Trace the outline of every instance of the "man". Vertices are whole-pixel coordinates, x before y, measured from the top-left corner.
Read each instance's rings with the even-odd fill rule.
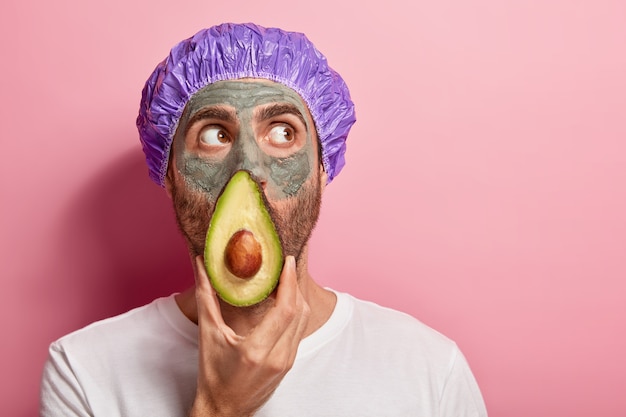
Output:
[[[42,383],[42,416],[107,416],[486,416],[483,400],[468,365],[453,342],[409,316],[319,286],[308,272],[307,242],[318,218],[322,191],[344,166],[345,139],[356,117],[346,85],[304,35],[252,25],[225,24],[204,30],[174,47],[166,60],[159,64],[145,86],[137,122],[152,180],[165,187],[172,199],[180,229],[187,241],[194,268],[195,286],[185,292],[157,300],[148,305],[86,327],[52,344]],[[285,258],[277,288],[267,299],[248,307],[237,307],[224,301],[211,286],[204,262],[205,238],[219,195],[236,172],[245,171],[257,183],[278,234]]]

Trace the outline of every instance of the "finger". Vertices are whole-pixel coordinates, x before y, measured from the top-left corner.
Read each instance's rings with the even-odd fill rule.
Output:
[[[268,354],[274,364],[275,369],[280,371],[279,375],[284,375],[294,364],[297,354],[299,345],[305,334],[308,323],[310,311],[309,307],[298,285],[295,286],[295,316],[282,332],[274,345]]]
[[[193,270],[196,287],[196,289],[200,289],[204,291],[212,290],[207,273],[205,268],[203,256],[199,255],[194,258]]]
[[[284,308],[291,309],[295,304],[295,316],[293,322],[288,326],[294,330],[294,336],[297,336],[298,342],[307,324],[310,311],[309,306],[305,299],[298,282],[297,277],[295,261],[294,257],[289,257],[288,273],[284,277],[285,291],[277,295],[277,301],[278,309]]]
[[[276,297],[276,308],[281,309],[287,308],[296,304],[296,300],[298,289],[297,275],[295,259],[292,255],[286,257],[280,279],[280,284],[278,287]]]
[[[295,265],[295,261],[293,257],[289,256],[285,260],[281,274],[274,305],[267,312],[261,321],[248,336],[249,343],[253,346],[265,346],[269,350],[275,343],[294,318],[296,310],[296,297],[297,283]]]
[[[295,350],[301,339],[308,319],[308,307],[300,290],[297,280],[295,262],[294,257],[288,257],[285,261],[285,265],[281,274],[280,283],[277,293],[275,305],[268,312],[256,329],[249,336],[249,341],[252,346],[265,346],[268,353],[272,351],[285,353]],[[276,348],[280,343],[280,348]]]
[[[257,357],[259,362],[265,364],[260,369],[268,382],[273,382],[280,380],[293,365],[303,330],[303,312],[306,312],[305,302],[298,284],[294,256],[289,256],[285,260],[276,296],[275,304],[269,309],[259,325],[249,334],[245,341],[246,349]]]
[[[203,259],[200,255],[195,258],[195,268],[194,268],[196,284],[196,297],[199,322],[201,316],[207,319],[211,323],[221,329],[229,327],[226,325],[222,316],[217,294],[211,285],[205,269]]]
[[[309,320],[311,312],[310,307],[299,288],[298,287],[297,302],[297,307],[299,312],[298,319],[298,325],[296,329],[296,336],[300,339],[304,336]]]
[[[276,352],[281,352],[287,355],[287,362],[291,364],[295,359],[297,348],[300,342],[305,335],[309,320],[310,314],[310,308],[298,286],[296,289],[296,315],[294,319],[283,332],[281,336],[274,345],[272,355],[279,354]]]

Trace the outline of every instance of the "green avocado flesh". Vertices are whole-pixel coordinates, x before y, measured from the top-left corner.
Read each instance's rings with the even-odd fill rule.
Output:
[[[283,254],[279,238],[258,186],[246,171],[238,171],[233,176],[218,199],[207,233],[204,257],[205,265],[211,284],[221,299],[234,306],[249,306],[257,303],[268,297],[277,285],[283,264]]]

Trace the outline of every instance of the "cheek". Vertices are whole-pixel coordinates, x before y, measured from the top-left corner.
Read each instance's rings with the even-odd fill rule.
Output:
[[[229,179],[229,174],[231,170],[227,169],[224,163],[210,163],[201,158],[190,155],[186,155],[182,157],[182,168],[180,172],[184,179],[187,186],[193,190],[203,192],[211,202],[215,202],[219,194]]]
[[[304,152],[300,152],[287,158],[273,159],[270,164],[270,174],[273,185],[275,195],[273,197],[281,199],[295,196],[306,182],[312,177],[313,171],[308,153]]]

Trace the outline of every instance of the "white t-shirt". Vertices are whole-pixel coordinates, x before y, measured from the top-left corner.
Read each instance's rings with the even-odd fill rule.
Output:
[[[271,398],[255,415],[260,417],[357,416],[483,417],[487,415],[479,389],[467,363],[455,343],[408,315],[354,298],[346,293],[337,293],[337,304],[330,318],[323,326],[300,343],[294,366],[287,374]],[[97,322],[64,337],[52,344],[42,379],[41,416],[162,417],[186,416],[193,401],[196,385],[198,352],[197,326],[186,318],[177,306],[174,297],[170,296],[112,318]]]

